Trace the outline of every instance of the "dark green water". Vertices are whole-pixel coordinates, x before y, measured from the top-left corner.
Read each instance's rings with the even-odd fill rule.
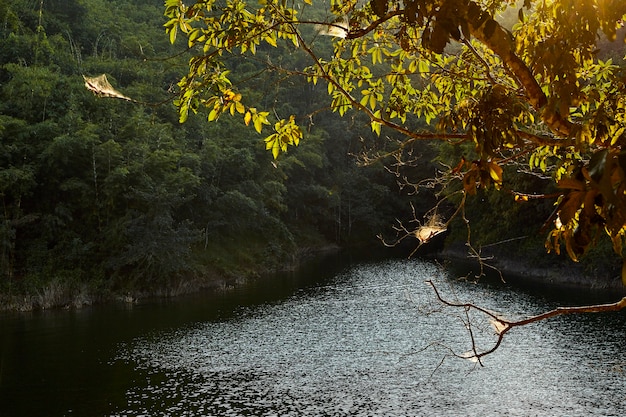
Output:
[[[485,360],[485,367],[449,355],[452,350],[460,354],[470,349],[462,312],[441,308],[424,279],[434,279],[448,298],[475,302],[513,318],[570,303],[598,300],[597,295],[535,292],[487,283],[477,285],[453,281],[450,273],[433,264],[416,260],[398,260],[354,265],[345,269],[332,262],[312,266],[304,273],[263,280],[227,294],[189,297],[172,301],[100,307],[78,310],[0,316],[0,416],[485,416],[622,416],[626,410],[626,313],[562,317],[512,331],[498,351]],[[476,320],[475,334],[486,348],[494,341],[488,324]]]

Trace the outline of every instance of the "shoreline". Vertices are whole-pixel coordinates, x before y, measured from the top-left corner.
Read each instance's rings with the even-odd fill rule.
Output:
[[[342,249],[338,246],[329,244],[318,248],[308,247],[300,249],[291,260],[279,268],[256,271],[247,275],[216,271],[207,266],[207,272],[200,276],[176,277],[163,285],[147,290],[140,289],[115,291],[109,288],[95,288],[89,283],[67,283],[60,280],[54,280],[30,294],[0,294],[0,313],[7,312],[27,312],[48,310],[77,309],[98,305],[113,303],[133,304],[144,300],[157,299],[168,299],[207,291],[212,292],[224,292],[231,291],[251,280],[277,273],[295,271],[308,261],[333,253],[337,253]]]
[[[570,290],[610,292],[626,296],[626,287],[622,282],[619,269],[609,266],[601,269],[591,270],[586,265],[546,253],[538,253],[532,260],[532,266],[524,256],[515,257],[510,254],[505,256],[496,252],[489,252],[481,254],[488,259],[484,262],[489,266],[486,270],[496,270],[507,276],[507,281],[516,284],[539,286],[545,286],[554,289],[560,288]],[[465,245],[455,245],[441,251],[439,257],[447,261],[465,263],[479,267],[479,262],[470,256]]]
[[[52,281],[35,293],[14,295],[0,294],[0,312],[23,312],[68,309],[76,309],[111,303],[122,303],[131,304],[150,299],[168,299],[205,291],[214,292],[225,292],[233,290],[249,281],[276,273],[296,271],[310,260],[342,252],[338,245],[328,245],[317,248],[303,248],[294,256],[292,260],[281,268],[261,271],[245,276],[216,271],[208,271],[203,276],[181,277],[172,280],[165,285],[149,290],[121,291],[117,292],[110,289],[90,288],[89,283],[68,285],[58,281]],[[626,297],[626,288],[623,284],[619,275],[610,272],[610,268],[600,271],[587,271],[585,266],[548,255],[542,254],[530,266],[524,258],[494,253],[482,253],[486,259],[485,272],[498,271],[507,276],[507,282],[516,285],[545,286],[546,288],[612,293]],[[452,245],[429,256],[443,261],[462,265],[470,269],[480,268],[478,261],[470,256],[465,245]]]

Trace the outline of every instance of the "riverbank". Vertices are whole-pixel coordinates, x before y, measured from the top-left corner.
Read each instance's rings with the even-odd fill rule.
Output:
[[[135,303],[146,299],[163,298],[172,298],[204,291],[215,292],[231,291],[249,282],[276,273],[297,271],[305,263],[331,255],[338,255],[342,249],[336,245],[324,245],[326,246],[301,248],[289,262],[276,269],[231,273],[208,268],[200,274],[177,277],[150,289],[118,290],[88,283],[78,283],[73,281],[53,280],[27,294],[0,294],[0,311],[25,311],[59,309],[76,309],[88,306],[114,302],[125,303]],[[626,288],[622,283],[618,264],[592,267],[587,263],[575,263],[565,257],[541,253],[516,252],[518,256],[508,251],[484,250],[481,254],[483,261],[483,272],[491,274],[500,272],[506,277],[506,281],[513,284],[609,292],[622,296],[626,295]],[[436,253],[429,255],[448,262],[461,263],[475,275],[480,273],[480,264],[464,244],[457,243],[441,247]],[[374,251],[370,249],[360,252],[359,258],[376,257],[384,256],[380,248]],[[354,253],[346,251],[344,256],[353,257]],[[393,252],[390,256],[398,256],[397,250]]]
[[[129,303],[134,303],[141,299],[162,297],[167,298],[174,297],[206,290],[223,290],[234,285],[229,283],[233,278],[228,279],[224,276],[210,274],[202,276],[179,277],[149,291],[142,290],[138,291],[116,291],[110,288],[98,286],[91,283],[82,283],[70,282],[60,279],[53,280],[38,288],[29,292],[22,292],[15,294],[0,294],[0,311],[28,311],[58,309],[78,309],[89,306],[114,302]]]
[[[544,252],[512,251],[505,252],[491,249],[481,251],[484,266],[483,271],[491,273],[501,273],[507,277],[506,282],[525,285],[541,285],[556,288],[610,292],[614,292],[618,295],[626,295],[626,288],[622,283],[620,273],[621,261],[617,259],[600,263],[584,260],[578,263],[572,261],[564,255],[548,254]],[[473,269],[478,272],[480,268],[479,260],[468,249],[466,245],[458,243],[447,246],[440,252],[439,257],[452,262],[463,262],[469,265],[474,265]]]
[[[204,291],[215,292],[223,292],[230,291],[252,280],[282,272],[292,272],[297,270],[305,263],[317,258],[340,252],[341,248],[337,245],[330,244],[317,247],[304,247],[294,254],[290,260],[279,267],[270,269],[258,267],[257,270],[233,271],[226,271],[206,266],[201,273],[178,276],[147,288],[124,288],[118,289],[95,283],[64,279],[54,279],[28,291],[0,294],[0,311],[26,311],[60,309],[77,309],[93,305],[103,304],[115,302],[132,304],[142,300],[160,298],[172,298]]]

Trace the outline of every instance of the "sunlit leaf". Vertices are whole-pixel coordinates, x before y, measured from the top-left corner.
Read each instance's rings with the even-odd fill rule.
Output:
[[[380,136],[381,132],[381,123],[374,121],[372,121],[371,124],[371,128],[373,132]]]
[[[493,162],[489,162],[488,164],[488,168],[491,179],[495,182],[498,186],[502,184],[503,176],[502,178],[503,171],[502,169],[497,163]]]
[[[174,44],[176,40],[177,32],[177,26],[172,26],[169,30],[169,37],[170,43]]]
[[[219,115],[219,111],[217,107],[215,107],[209,112],[208,119],[209,123],[211,121],[217,120],[217,119]]]

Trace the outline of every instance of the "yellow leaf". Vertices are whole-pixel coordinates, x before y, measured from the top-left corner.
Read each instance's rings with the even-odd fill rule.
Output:
[[[170,43],[174,44],[176,39],[177,31],[177,26],[173,26],[170,31],[169,35]]]
[[[278,139],[278,135],[274,133],[263,140],[266,142],[266,150],[270,150],[271,149],[274,159],[278,159],[277,158],[280,152],[280,140]]]
[[[502,169],[497,163],[493,162],[489,162],[488,165],[489,172],[490,176],[497,184],[501,184],[502,182]]]
[[[381,133],[381,124],[375,121],[372,121],[371,124],[372,131],[376,133],[379,137]]]
[[[202,36],[202,32],[199,28],[195,28],[189,33],[188,38],[188,46],[191,47],[193,46],[197,38],[199,38],[201,34]]]
[[[276,39],[272,36],[270,35],[265,37],[265,41],[269,44],[274,47],[277,47]]]
[[[245,114],[244,119],[244,123],[248,126],[251,120],[252,116],[250,112],[248,110]]]
[[[369,98],[370,109],[375,110],[377,102],[377,99],[375,94],[371,94]]]
[[[260,117],[256,116],[253,121],[254,126],[255,130],[259,133],[261,133],[262,129],[262,121]]]
[[[423,59],[422,59],[417,62],[419,72],[422,73],[426,73],[430,72],[430,67],[429,62]]]
[[[614,134],[611,143],[611,145],[614,145],[616,143],[618,139],[620,139],[625,130],[625,128],[624,127],[620,127]]]
[[[218,117],[218,112],[217,108],[214,107],[211,111],[208,116],[208,122],[216,120]]]

